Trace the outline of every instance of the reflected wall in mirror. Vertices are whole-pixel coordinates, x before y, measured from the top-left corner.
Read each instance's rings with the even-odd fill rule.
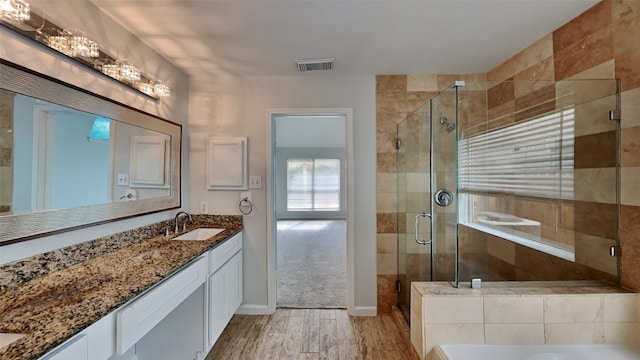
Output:
[[[179,207],[180,203],[180,156],[181,126],[114,102],[2,61],[0,65],[0,207],[1,245],[88,225]]]

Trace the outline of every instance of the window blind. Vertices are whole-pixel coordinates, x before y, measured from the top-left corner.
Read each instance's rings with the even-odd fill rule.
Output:
[[[460,189],[469,192],[492,192],[559,199],[573,199],[574,135],[574,122],[575,108],[571,106],[501,129],[459,141],[458,149]]]
[[[340,211],[340,159],[287,159],[287,211]]]

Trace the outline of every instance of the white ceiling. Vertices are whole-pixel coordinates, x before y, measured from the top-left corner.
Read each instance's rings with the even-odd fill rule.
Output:
[[[295,59],[326,57],[335,58],[335,69],[330,73],[339,75],[408,74],[433,73],[485,73],[595,4],[597,0],[376,0],[252,0],[91,0],[94,4],[181,69],[192,75],[296,75]]]

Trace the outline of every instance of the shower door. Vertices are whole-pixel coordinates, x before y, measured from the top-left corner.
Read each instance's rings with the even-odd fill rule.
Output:
[[[456,223],[457,225],[456,206],[457,189],[456,185],[457,89],[452,87],[430,100],[398,124],[397,128],[398,142],[397,160],[398,238],[398,305],[408,320],[410,316],[410,304],[411,282],[418,281],[455,281]]]

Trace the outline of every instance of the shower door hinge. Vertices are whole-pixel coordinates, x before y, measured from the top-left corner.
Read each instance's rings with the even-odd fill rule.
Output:
[[[621,120],[621,110],[617,110],[619,109],[615,110],[610,110],[609,113],[609,120],[613,121],[617,121]]]
[[[401,293],[401,284],[400,280],[396,280],[396,289],[398,293]]]
[[[399,150],[401,146],[401,142],[400,139],[396,139],[395,142],[395,146],[396,150]]]
[[[612,246],[609,248],[609,252],[610,256],[615,257],[621,257],[622,253],[621,255],[622,250],[621,246]]]

